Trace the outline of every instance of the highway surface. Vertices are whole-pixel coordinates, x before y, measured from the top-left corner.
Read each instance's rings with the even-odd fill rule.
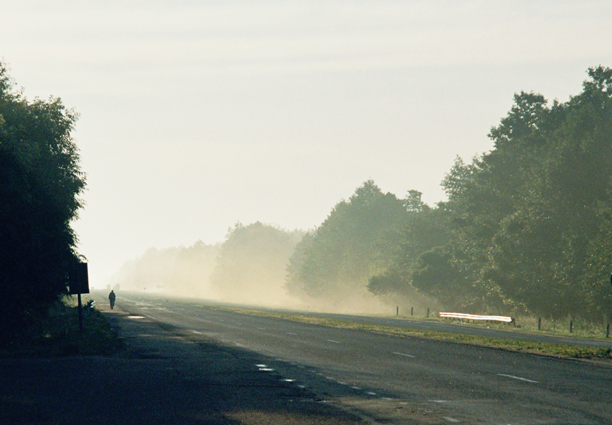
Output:
[[[285,381],[309,390],[332,402],[344,405],[348,410],[369,412],[371,417],[385,417],[389,423],[411,423],[412,417],[431,418],[431,423],[504,424],[612,424],[612,366],[608,364],[562,359],[406,337],[397,337],[362,331],[333,328],[223,311],[203,302],[178,300],[120,294],[116,305],[137,320],[142,317],[198,335],[209,337],[221,343],[266,355],[269,361],[260,365],[262,372],[268,371],[280,374]]]

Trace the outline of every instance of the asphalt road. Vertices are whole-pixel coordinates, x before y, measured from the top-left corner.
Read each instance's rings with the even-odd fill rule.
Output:
[[[612,423],[612,369],[610,365],[517,353],[458,344],[383,335],[369,332],[332,328],[222,311],[204,303],[118,294],[117,307],[128,313],[130,320],[150,320],[195,335],[200,335],[240,349],[266,356],[268,360],[259,368],[264,372],[277,373],[297,388],[305,389],[336,405],[380,423],[590,424]]]
[[[0,424],[5,425],[274,425],[362,425],[371,421],[320,398],[316,394],[285,379],[277,372],[265,366],[270,361],[266,356],[220,342],[211,338],[143,317],[137,318],[118,308],[111,311],[107,305],[100,304],[99,308],[112,324],[119,327],[126,349],[112,356],[79,356],[39,358],[6,357],[0,358]],[[417,421],[411,423],[428,424],[432,422]]]

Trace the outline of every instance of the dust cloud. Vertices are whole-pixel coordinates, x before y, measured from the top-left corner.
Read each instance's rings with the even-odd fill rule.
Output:
[[[136,292],[157,293],[184,297],[203,298],[210,298],[214,294],[209,284],[209,276],[214,268],[220,245],[207,245],[199,241],[189,247],[178,247],[163,249],[150,248],[139,258],[126,262],[111,279],[109,286],[117,289]]]
[[[162,249],[150,248],[139,258],[126,262],[111,279],[109,286],[119,290],[201,299],[232,304],[319,312],[375,314],[389,314],[395,311],[398,300],[390,300],[378,297],[367,291],[366,286],[334,289],[335,293],[328,293],[319,298],[287,287],[287,270],[290,258],[305,233],[301,231],[288,231],[258,222],[247,226],[239,224],[229,230],[225,242],[208,246],[200,241],[191,246]],[[410,301],[401,299],[402,304],[407,306]]]

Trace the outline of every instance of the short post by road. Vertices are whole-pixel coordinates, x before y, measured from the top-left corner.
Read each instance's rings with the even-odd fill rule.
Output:
[[[76,294],[78,297],[78,307],[79,329],[82,333],[83,328],[81,294],[84,293],[89,293],[88,272],[87,263],[77,263],[70,271],[68,278],[69,288],[69,293],[72,295]]]

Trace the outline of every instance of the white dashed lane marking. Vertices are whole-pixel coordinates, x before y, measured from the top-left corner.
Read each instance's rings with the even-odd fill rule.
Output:
[[[398,352],[393,352],[393,354],[397,355],[411,358],[415,358],[416,356],[404,353]]]
[[[532,383],[539,383],[538,381],[532,380],[525,378],[507,374],[498,374],[498,376],[514,379],[525,382]]]
[[[267,366],[268,365],[262,364],[256,364],[255,366],[257,367],[259,371],[266,372],[270,372],[274,371],[274,369]]]

